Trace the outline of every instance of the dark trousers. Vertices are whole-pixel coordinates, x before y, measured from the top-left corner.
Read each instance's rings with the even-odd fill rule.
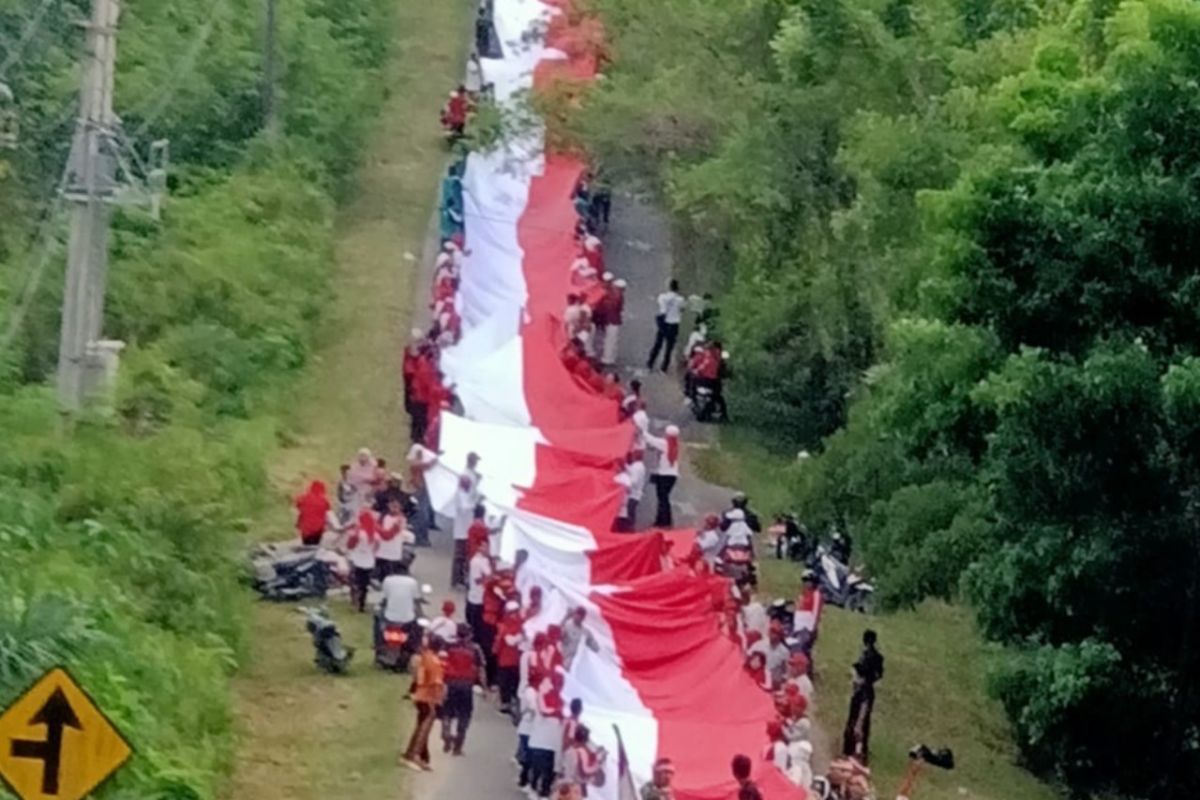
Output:
[[[414,534],[415,545],[423,547],[430,545],[430,531],[433,525],[433,512],[427,489],[423,487],[416,491],[414,496],[415,502],[415,509],[410,524]]]
[[[405,758],[424,763],[430,762],[430,753],[428,743],[431,732],[436,716],[436,707],[430,703],[416,702],[417,717],[415,727],[405,752]]]
[[[360,612],[364,612],[367,593],[374,569],[366,568],[353,567],[351,573],[351,603],[352,607]]]
[[[468,541],[464,539],[455,539],[453,545],[453,558],[451,567],[450,586],[466,588],[468,579],[468,566],[467,549]]]
[[[654,525],[658,528],[670,528],[673,524],[673,517],[670,500],[670,496],[677,480],[677,476],[661,475],[654,475],[650,477],[656,488],[657,507]]]
[[[410,420],[410,441],[413,443],[423,443],[426,434],[428,421],[427,404],[411,401],[409,410]]]
[[[401,562],[387,559],[377,558],[376,563],[375,574],[378,580],[382,581],[388,577],[398,572]]]
[[[487,623],[483,617],[483,605],[468,603],[466,607],[466,621],[471,626],[474,638],[484,653],[486,678],[488,687],[496,685],[497,676],[496,667],[496,659],[493,649],[495,637],[495,627]]]
[[[656,324],[657,328],[655,340],[647,360],[647,368],[652,370],[661,351],[663,356],[661,368],[663,372],[667,372],[669,368],[671,359],[677,340],[680,327],[678,323],[666,323],[662,317],[656,317]]]
[[[554,776],[554,765],[555,755],[553,751],[539,748],[527,748],[525,761],[522,766],[519,782],[520,787],[530,786],[541,798],[549,798]]]
[[[843,754],[847,756],[853,756],[864,765],[869,765],[869,742],[874,699],[874,692],[855,691],[851,698],[848,718],[843,735]],[[856,730],[861,725],[861,730]]]
[[[446,698],[442,708],[442,733],[444,748],[447,752],[461,753],[473,713],[473,682],[455,680],[446,683]]]
[[[516,696],[519,683],[519,666],[500,666],[497,670],[497,681],[502,707],[511,708],[512,703]]]

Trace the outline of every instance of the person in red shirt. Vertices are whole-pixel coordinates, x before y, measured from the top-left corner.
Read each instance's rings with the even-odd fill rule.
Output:
[[[424,333],[418,328],[414,328],[411,333],[411,341],[405,348],[403,352],[402,370],[404,390],[404,406],[407,413],[412,414],[413,385],[424,340]]]
[[[455,140],[463,136],[471,108],[470,99],[465,87],[460,85],[455,91],[451,92],[442,113],[442,122],[451,138]]]
[[[303,544],[307,546],[319,545],[326,526],[327,516],[331,508],[327,495],[326,485],[321,481],[313,481],[306,492],[295,499],[295,506],[298,512],[296,526]]]
[[[504,713],[509,713],[516,695],[519,681],[520,647],[522,641],[524,620],[520,610],[520,605],[515,601],[509,601],[505,607],[505,611],[497,630],[494,646],[497,668],[497,685],[500,696],[500,710]]]

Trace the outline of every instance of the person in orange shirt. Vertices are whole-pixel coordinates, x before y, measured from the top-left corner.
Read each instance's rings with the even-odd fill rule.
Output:
[[[444,669],[438,653],[440,643],[435,636],[427,634],[416,662],[415,685],[412,696],[417,715],[415,727],[402,760],[409,767],[427,771],[431,769],[428,741],[439,708],[443,702],[445,691]]]

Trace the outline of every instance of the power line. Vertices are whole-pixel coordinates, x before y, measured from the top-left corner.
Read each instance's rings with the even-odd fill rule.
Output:
[[[213,0],[209,7],[206,18],[187,52],[176,63],[167,80],[153,97],[142,106],[147,112],[131,138],[140,139],[165,110],[170,101],[174,98],[174,93],[179,81],[194,70],[197,61],[212,33],[219,11],[223,9],[226,0]]]
[[[25,48],[36,34],[43,18],[49,9],[58,0],[43,0],[29,21],[14,45],[10,49],[5,59],[0,65],[0,81],[4,78],[8,71],[20,58]]]
[[[37,295],[46,270],[53,256],[55,238],[54,233],[63,204],[63,195],[70,173],[71,157],[68,157],[36,238],[41,243],[36,248],[38,252],[36,260],[17,296],[16,305],[8,319],[4,332],[0,337],[0,353],[7,351],[16,336],[33,301]]]

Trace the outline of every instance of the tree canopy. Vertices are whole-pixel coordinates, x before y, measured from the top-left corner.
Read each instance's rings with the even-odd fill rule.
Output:
[[[743,0],[739,2],[594,0],[613,29],[615,64],[580,118],[580,135],[610,170],[645,175],[702,244],[689,265],[722,290],[722,333],[736,356],[735,412],[788,446],[816,448],[820,455],[793,469],[798,505],[811,524],[842,524],[854,532],[889,604],[909,604],[931,595],[972,604],[985,635],[1007,646],[993,681],[1029,765],[1059,778],[1079,796],[1114,790],[1133,797],[1184,797],[1200,789],[1200,659],[1196,646],[1200,533],[1196,518],[1199,276],[1194,256],[1200,223],[1200,6],[1185,0]]]

